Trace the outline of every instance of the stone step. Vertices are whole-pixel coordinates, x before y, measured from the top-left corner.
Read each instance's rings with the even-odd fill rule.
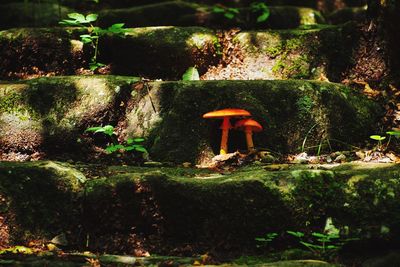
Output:
[[[254,12],[249,8],[237,8],[238,14],[230,19],[226,18],[223,13],[217,13],[213,12],[213,6],[205,5],[194,3],[178,1],[171,1],[135,7],[119,9],[107,9],[99,11],[99,22],[101,26],[107,26],[116,23],[124,22],[129,27],[158,26],[204,26],[214,28],[225,28],[240,27],[246,29],[278,29],[295,28],[302,25],[308,25],[325,23],[324,19],[320,13],[313,9],[304,7],[282,6],[270,6],[270,16],[267,21],[261,23],[257,23],[257,18],[261,12]]]
[[[198,68],[202,79],[285,79],[289,78],[316,79],[326,77],[332,81],[341,81],[346,70],[352,64],[351,57],[357,34],[352,25],[344,26],[322,26],[291,30],[238,31],[218,32],[206,28],[196,27],[163,27],[133,28],[129,30],[125,38],[121,37],[106,36],[101,38],[98,61],[110,65],[104,71],[111,74],[143,76],[151,79],[180,80],[186,69],[194,66]],[[78,36],[86,31],[74,28],[26,28],[0,31],[0,79],[23,78],[52,75],[68,75],[82,72],[82,68],[88,68],[88,62],[94,51],[89,45],[83,45]]]
[[[298,152],[306,138],[306,146],[317,146],[326,139],[339,140],[352,144],[362,141],[375,132],[376,125],[382,115],[382,111],[378,104],[340,84],[297,80],[221,81],[152,82],[135,85],[139,78],[118,76],[69,76],[43,78],[14,82],[0,82],[0,151],[2,159],[7,159],[11,155],[21,155],[22,159],[30,159],[30,155],[39,153],[45,157],[52,158],[63,155],[76,159],[87,160],[94,153],[92,134],[84,134],[85,129],[89,127],[111,124],[116,127],[121,140],[130,137],[146,137],[146,145],[152,158],[159,161],[190,162],[198,162],[204,150],[219,154],[220,120],[203,120],[202,113],[225,108],[241,108],[250,111],[255,119],[264,127],[264,131],[253,135],[256,147],[267,148],[281,153]],[[232,130],[229,145],[229,151],[245,148],[245,139],[243,133]],[[98,146],[105,146],[107,140],[103,140]],[[333,140],[330,144],[337,147]]]
[[[384,228],[388,238],[398,235],[400,187],[398,181],[400,166],[396,164],[371,164],[351,163],[338,166],[326,165],[280,165],[279,171],[270,171],[262,166],[245,167],[230,174],[221,175],[204,170],[185,168],[160,168],[156,169],[124,166],[74,165],[46,161],[24,163],[0,162],[0,216],[2,220],[0,225],[4,238],[0,239],[0,246],[27,243],[32,240],[50,241],[56,235],[64,234],[70,247],[82,247],[87,243],[86,249],[99,252],[133,254],[139,243],[145,248],[151,248],[150,254],[168,251],[169,247],[194,247],[196,251],[211,248],[215,251],[250,251],[255,249],[255,238],[274,232],[281,234],[289,230],[308,233],[321,231],[328,217],[332,219],[333,225],[354,237],[361,238],[381,236]]]
[[[124,23],[128,27],[163,26],[203,26],[215,28],[225,28],[238,27],[250,29],[263,29],[270,28],[274,29],[291,28],[295,28],[302,25],[308,25],[326,22],[319,12],[313,9],[305,7],[283,6],[270,6],[270,18],[264,22],[258,24],[256,20],[261,13],[253,11],[249,7],[237,8],[238,13],[231,19],[226,18],[223,13],[217,13],[213,12],[213,5],[207,5],[176,0],[118,9],[102,9],[96,11],[99,15],[99,25],[105,27],[115,23]],[[0,28],[5,29],[15,27],[35,27],[58,26],[58,22],[62,19],[66,18],[68,13],[76,12],[72,9],[64,6],[59,6],[55,3],[41,3],[30,2],[26,3],[18,3],[0,4],[0,10],[6,14],[0,17]]]

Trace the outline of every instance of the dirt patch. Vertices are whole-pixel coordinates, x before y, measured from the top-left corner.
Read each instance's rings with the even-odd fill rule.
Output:
[[[217,34],[221,45],[221,62],[216,66],[211,66],[204,75],[201,76],[201,80],[249,80],[264,79],[268,78],[273,79],[274,77],[272,70],[274,63],[268,56],[249,56],[244,56],[244,51],[239,42],[233,42],[233,40],[240,31],[240,29],[233,29],[228,31],[222,31]],[[266,75],[269,70],[270,73]]]
[[[384,41],[382,37],[379,33],[377,25],[373,22],[360,24],[358,27],[359,29],[359,37],[358,44],[354,50],[353,57],[354,65],[350,67],[345,76],[349,79],[377,83],[381,82],[385,77],[389,70],[386,61],[386,54]]]

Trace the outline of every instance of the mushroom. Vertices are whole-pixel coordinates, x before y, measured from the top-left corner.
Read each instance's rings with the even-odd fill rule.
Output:
[[[227,145],[229,129],[233,128],[230,122],[230,117],[246,116],[247,117],[252,115],[247,111],[242,109],[223,109],[221,110],[220,110],[209,112],[203,115],[203,118],[222,118],[223,120],[220,129],[222,129],[222,134],[220,148],[220,154],[226,154],[228,150],[228,145]]]
[[[262,126],[256,121],[252,119],[241,119],[243,120],[239,120],[235,125],[235,129],[239,129],[244,130],[246,137],[246,139],[247,147],[250,152],[253,151],[254,151],[254,146],[252,137],[252,133],[255,132],[259,132],[263,130]]]

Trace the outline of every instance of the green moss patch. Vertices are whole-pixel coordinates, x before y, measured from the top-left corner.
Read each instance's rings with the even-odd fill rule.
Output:
[[[9,227],[10,244],[18,244],[38,237],[48,239],[60,233],[66,234],[71,246],[76,247],[88,244],[90,249],[98,251],[132,253],[139,241],[146,248],[165,253],[169,246],[180,246],[187,243],[202,248],[213,248],[219,250],[238,250],[255,247],[254,238],[269,232],[284,233],[287,229],[306,232],[321,231],[327,217],[332,218],[334,225],[343,231],[361,238],[373,236],[380,237],[394,237],[397,233],[400,188],[396,182],[400,173],[399,167],[394,164],[368,164],[352,163],[339,166],[321,165],[292,165],[281,171],[273,171],[262,166],[242,168],[231,174],[217,175],[199,170],[166,168],[161,171],[128,167],[104,167],[99,173],[97,165],[83,165],[77,166],[83,173],[66,164],[53,162],[37,162],[33,163],[0,163],[0,176],[1,214]]]
[[[318,145],[322,139],[337,139],[352,143],[367,137],[380,114],[378,106],[365,98],[352,93],[350,89],[337,84],[305,81],[288,80],[286,81],[218,81],[196,82],[174,82],[152,83],[154,90],[159,92],[161,121],[154,124],[154,129],[150,134],[151,153],[156,159],[164,161],[195,161],[200,153],[207,145],[218,152],[220,137],[220,120],[205,120],[201,116],[209,111],[227,108],[243,108],[249,111],[257,121],[263,125],[264,131],[253,136],[257,147],[265,147],[281,152],[298,151],[304,139],[308,135],[307,146]],[[243,137],[238,132],[232,131],[228,150],[234,151],[245,146]],[[307,134],[311,128],[311,133]]]

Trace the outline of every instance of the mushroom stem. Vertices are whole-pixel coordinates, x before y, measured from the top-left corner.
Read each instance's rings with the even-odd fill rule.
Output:
[[[224,117],[220,128],[222,129],[222,134],[220,146],[220,154],[222,155],[227,154],[228,150],[228,141],[229,129],[233,128],[232,127],[230,123],[230,121],[228,117]]]
[[[254,151],[254,145],[252,137],[252,129],[250,127],[246,127],[245,131],[247,147],[249,151]]]

